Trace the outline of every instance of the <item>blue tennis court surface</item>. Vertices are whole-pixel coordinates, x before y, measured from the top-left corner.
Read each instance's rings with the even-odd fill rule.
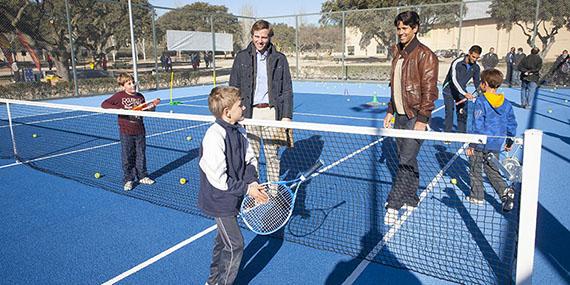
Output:
[[[98,120],[71,112],[61,114],[48,114],[30,117],[34,121],[61,119],[76,119],[78,128],[50,136],[40,136],[29,143],[19,143],[20,150],[36,157],[93,149],[66,156],[78,165],[76,170],[60,169],[68,165],[51,163],[49,159],[37,163],[39,167],[55,170],[51,174],[37,171],[22,165],[13,165],[9,149],[0,150],[0,173],[6,183],[1,187],[2,241],[2,279],[11,284],[46,283],[102,283],[109,280],[130,284],[182,283],[187,284],[203,284],[207,277],[214,234],[212,220],[159,206],[161,196],[178,195],[175,191],[166,195],[159,191],[174,191],[161,186],[180,177],[178,173],[198,171],[187,167],[185,163],[196,158],[201,137],[195,136],[188,144],[164,145],[159,136],[148,138],[148,151],[157,152],[159,156],[168,156],[171,152],[186,153],[181,160],[149,161],[148,167],[158,180],[156,185],[139,187],[129,195],[156,195],[158,202],[150,203],[101,190],[120,185],[121,173],[119,161],[107,161],[108,176],[96,183],[90,183],[94,169],[83,169],[80,161],[100,157],[108,157],[111,150],[120,158],[120,150],[115,141],[107,139],[117,133],[116,120],[100,120],[96,135],[80,127],[82,120]],[[501,90],[514,104],[519,127],[516,135],[521,135],[525,129],[536,128],[544,131],[534,272],[533,279],[535,283],[561,284],[570,283],[570,249],[565,245],[570,238],[568,231],[570,220],[565,210],[566,183],[564,174],[570,163],[570,102],[570,89],[541,89],[531,111],[518,108],[520,90],[505,88]],[[410,271],[391,268],[341,254],[303,246],[303,235],[310,235],[317,239],[338,240],[339,246],[361,243],[359,239],[347,240],[348,235],[331,236],[294,225],[304,222],[294,215],[289,226],[289,232],[295,242],[254,235],[245,229],[246,248],[238,283],[242,284],[339,284],[345,281],[360,284],[396,283],[401,284],[441,284],[445,281]],[[378,127],[382,125],[389,94],[387,85],[357,83],[295,82],[294,121]],[[355,167],[361,168],[364,174],[350,183],[352,189],[335,192],[334,198],[327,198],[313,213],[353,216],[355,221],[362,220],[362,228],[355,224],[353,236],[376,238],[365,225],[372,223],[353,209],[341,206],[355,191],[366,198],[363,208],[382,209],[391,181],[389,164],[383,169],[372,169],[373,164],[357,162],[344,164],[320,179],[332,185],[341,184],[342,174]],[[430,241],[429,228],[446,224],[448,235],[464,235],[465,243],[474,235],[485,235],[475,230],[483,222],[472,219],[468,208],[459,207],[453,216],[433,217],[425,228],[402,228],[393,239],[415,240],[417,233],[428,233],[416,240],[426,242],[411,248],[402,248],[399,242],[388,243],[381,250],[383,255],[404,256],[409,259],[422,256]],[[212,86],[174,89],[175,100],[183,104],[173,106],[168,104],[169,90],[163,90],[144,93],[147,100],[159,97],[164,101],[156,111],[208,115],[207,95]],[[465,257],[471,262],[502,260],[501,251],[495,257],[473,252],[461,252],[461,246],[450,245],[444,249],[449,256]],[[444,203],[455,193],[447,191],[444,196],[432,198],[409,219],[412,225],[419,226],[413,219],[430,215],[430,203]],[[433,157],[432,167],[422,170],[420,187],[425,188],[443,167],[442,162]],[[98,106],[105,96],[56,100],[50,102],[88,106]],[[465,264],[464,271],[450,270],[453,277],[464,276],[467,283],[477,279]],[[433,130],[442,130],[444,112],[440,110],[434,113],[431,124]],[[327,141],[327,137],[317,138],[300,134],[295,140],[318,147],[319,140]],[[434,260],[424,267],[453,267],[453,260]],[[282,153],[282,162],[286,165],[289,157],[299,155],[287,150]],[[365,150],[371,154],[383,152],[378,145]],[[30,127],[25,136],[46,133]],[[366,180],[375,180],[376,189],[366,189]],[[473,245],[479,247],[501,247],[490,239],[486,245]],[[10,135],[5,127],[0,126],[0,135]],[[43,149],[36,149],[34,143],[41,141]],[[208,128],[196,123],[187,127]],[[378,106],[370,104],[375,94]],[[444,100],[438,100],[435,108],[440,108]],[[330,162],[339,157],[323,157]],[[386,229],[379,226],[378,231],[385,234]],[[467,185],[458,185],[464,192]],[[504,225],[506,231],[514,231]],[[61,173],[72,173],[62,177]]]

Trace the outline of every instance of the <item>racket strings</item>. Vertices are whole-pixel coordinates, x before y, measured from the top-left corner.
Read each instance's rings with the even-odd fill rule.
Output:
[[[258,233],[269,234],[279,229],[288,219],[292,211],[293,205],[293,194],[289,188],[283,185],[276,186],[274,185],[266,185],[266,192],[270,199],[265,203],[256,202],[252,197],[248,196],[246,197],[242,207],[242,217],[252,230]]]

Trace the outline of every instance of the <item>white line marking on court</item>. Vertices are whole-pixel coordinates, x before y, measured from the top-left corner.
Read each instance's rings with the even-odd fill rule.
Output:
[[[178,105],[179,106],[193,107],[208,108],[208,106],[206,105],[201,105],[187,104],[183,103]]]
[[[396,233],[413,212],[415,208],[407,209],[405,213],[398,219],[395,225],[391,227],[389,231],[385,234],[382,240],[376,245],[347,278],[342,284],[345,285],[353,284],[369,264],[371,259],[394,237]],[[421,194],[419,198],[418,207],[427,195],[431,192],[438,181],[443,178],[444,174],[451,165],[464,151],[464,149],[470,144],[465,143],[448,162],[439,172]]]
[[[206,98],[195,99],[189,100],[181,100],[180,102],[184,103],[189,102],[203,101],[208,100],[207,96]]]
[[[120,144],[120,141],[117,142],[109,143],[97,146],[81,149],[63,153],[38,158],[24,161],[25,162],[18,162],[6,165],[0,166],[0,169],[6,168],[23,164],[27,164],[35,162],[62,156],[70,154],[73,154],[105,147],[113,145]],[[172,133],[182,131],[187,129],[191,129],[200,127],[205,125],[209,125],[212,123],[208,122],[209,123],[204,123],[194,126],[182,128],[177,129],[148,135],[145,137],[149,138],[153,137]]]
[[[212,225],[212,226],[193,236],[181,242],[151,258],[142,263],[141,263],[127,271],[101,284],[106,285],[114,284],[135,273],[148,266],[189,244],[200,238],[213,231],[217,228],[217,225]]]
[[[48,123],[52,122],[65,120],[69,119],[73,119],[91,116],[102,115],[97,113],[95,114],[78,115],[76,116],[67,117],[52,119],[42,120],[29,122],[14,124],[11,126],[18,126],[27,125],[44,123]],[[6,126],[0,126],[0,128],[5,128],[10,126],[8,125],[4,125]]]

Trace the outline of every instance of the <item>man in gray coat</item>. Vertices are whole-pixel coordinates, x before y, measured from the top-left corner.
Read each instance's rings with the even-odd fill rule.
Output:
[[[245,49],[238,52],[234,61],[231,72],[229,85],[240,89],[242,104],[245,108],[244,117],[262,120],[277,120],[288,121],[292,119],[293,104],[292,81],[288,62],[285,55],[277,51],[271,41],[273,34],[272,26],[266,20],[258,20],[253,25],[251,29],[252,42]],[[287,141],[285,130],[281,128],[250,126],[247,129],[249,139],[256,156],[259,160],[260,150],[260,142],[263,141],[268,181],[278,181],[280,161],[278,155],[279,146],[286,145]]]
[[[522,60],[518,66],[518,69],[521,73],[521,107],[529,110],[532,104],[532,100],[536,92],[540,75],[539,73],[542,67],[542,58],[538,54],[540,50],[536,47],[531,49],[531,54],[527,56]]]

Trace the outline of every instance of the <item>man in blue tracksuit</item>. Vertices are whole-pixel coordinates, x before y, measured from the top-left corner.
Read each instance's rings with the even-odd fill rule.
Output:
[[[453,128],[453,118],[454,108],[457,113],[457,118],[458,124],[457,128],[458,132],[465,133],[467,128],[468,106],[467,101],[460,103],[456,106],[456,102],[460,102],[464,98],[471,99],[475,98],[471,93],[466,91],[466,86],[470,79],[473,79],[474,86],[478,87],[480,82],[480,68],[477,63],[483,49],[479,45],[474,45],[469,49],[469,53],[463,57],[459,57],[453,61],[443,84],[443,94],[445,106],[444,132],[451,132]]]
[[[516,134],[517,123],[511,103],[505,99],[504,95],[495,93],[503,81],[503,75],[499,70],[493,69],[486,69],[481,75],[482,82],[480,87],[484,94],[475,100],[473,115],[473,133],[487,135],[487,143],[483,145],[479,144],[472,145],[466,150],[466,154],[470,157],[470,170],[471,192],[467,199],[472,204],[480,205],[484,203],[484,190],[482,172],[484,171],[490,183],[501,199],[503,211],[511,211],[514,205],[514,190],[505,183],[497,167],[488,159],[489,155],[498,156],[501,149],[508,151],[510,150],[513,142],[511,138]],[[506,141],[504,148],[502,144]]]

